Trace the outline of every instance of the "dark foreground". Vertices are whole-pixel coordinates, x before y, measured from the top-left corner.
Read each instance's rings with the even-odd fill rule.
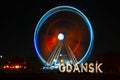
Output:
[[[48,72],[50,73],[46,72],[41,72],[39,73],[1,73],[0,76],[0,80],[4,80],[8,79],[15,80],[26,80],[30,79],[35,80],[51,80],[49,79],[54,80],[120,80],[120,73],[107,73],[99,74],[95,74],[85,73],[87,74],[79,73],[54,73],[50,72],[52,73]]]

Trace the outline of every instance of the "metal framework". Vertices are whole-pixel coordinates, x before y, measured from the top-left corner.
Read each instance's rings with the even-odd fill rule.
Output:
[[[64,41],[59,41],[55,48],[51,53],[50,56],[47,61],[47,66],[51,66],[58,61],[58,57],[59,58],[62,47],[65,46],[65,48],[67,52],[66,54],[67,54],[69,58],[69,62],[74,65],[75,64],[78,62],[73,52],[70,47],[67,43],[67,42],[63,40]]]

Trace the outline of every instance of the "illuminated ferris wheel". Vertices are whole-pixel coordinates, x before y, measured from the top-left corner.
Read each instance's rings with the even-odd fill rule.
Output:
[[[34,35],[34,44],[36,52],[42,63],[46,66],[58,66],[61,64],[80,64],[85,62],[88,58],[89,57],[92,50],[94,39],[94,37],[92,27],[87,17],[79,10],[73,7],[69,6],[59,6],[52,9],[45,13],[39,21],[36,27]]]

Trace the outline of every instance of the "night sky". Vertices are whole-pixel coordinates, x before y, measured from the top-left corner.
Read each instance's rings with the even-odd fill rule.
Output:
[[[48,0],[50,1],[42,0],[35,0],[21,1],[23,0],[15,1],[10,0],[8,1],[1,1],[0,4],[0,54],[6,57],[13,56],[23,56],[27,58],[30,57],[37,59],[38,57],[36,56],[34,47],[33,38],[35,28],[39,20],[45,12],[54,7],[62,5],[67,5],[75,7],[82,11],[88,18],[90,21],[92,25],[94,33],[95,39],[93,50],[91,56],[96,57],[102,56],[105,55],[120,55],[120,46],[119,48],[120,42],[120,35],[119,26],[120,28],[119,22],[120,24],[119,15],[119,4],[118,6],[117,2],[109,1],[109,0],[105,2],[100,0],[101,1],[87,0]]]

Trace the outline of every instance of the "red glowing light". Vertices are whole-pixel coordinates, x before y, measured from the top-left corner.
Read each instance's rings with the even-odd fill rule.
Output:
[[[52,18],[47,21],[49,22],[45,22],[47,23],[41,28],[45,28],[43,30],[45,31],[41,34],[39,34],[43,36],[41,37],[40,35],[39,40],[39,44],[41,53],[44,58],[44,59],[48,59],[48,58],[50,55],[52,51],[56,46],[59,40],[58,37],[59,33],[63,33],[64,35],[64,39],[70,47],[72,50],[77,59],[80,59],[84,54],[86,47],[86,46],[89,47],[85,44],[88,44],[89,42],[89,33],[86,25],[81,18],[78,18],[78,16],[72,14],[70,13],[71,14],[66,13],[62,14],[60,12],[60,16],[62,17],[59,17],[56,13],[55,18],[57,19],[52,19]],[[69,14],[67,15],[64,14]],[[70,16],[72,15],[72,17]]]

